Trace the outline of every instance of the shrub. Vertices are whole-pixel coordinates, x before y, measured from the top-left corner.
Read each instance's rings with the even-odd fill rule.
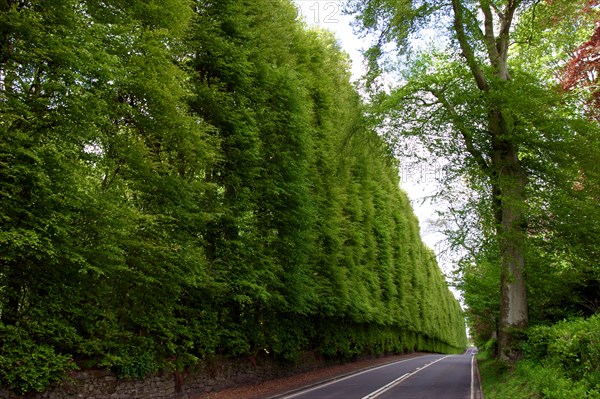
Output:
[[[587,319],[578,319],[560,322],[550,327],[535,327],[529,330],[529,337],[526,347],[526,355],[530,358],[561,369],[567,376],[575,381],[582,381],[590,388],[600,388],[600,314]]]
[[[479,357],[481,374],[486,399],[511,399],[517,397],[525,397],[551,399],[600,399],[600,314],[587,319],[577,319],[560,322],[552,326],[536,326],[528,329],[528,338],[524,345],[526,359],[509,368],[504,364],[491,358],[495,342],[491,340],[481,348]]]
[[[69,371],[77,368],[71,356],[57,353],[52,346],[34,341],[28,333],[19,327],[11,326],[0,326],[0,334],[3,338],[0,347],[0,383],[16,393],[23,394],[32,391],[42,392],[53,382],[58,381]]]

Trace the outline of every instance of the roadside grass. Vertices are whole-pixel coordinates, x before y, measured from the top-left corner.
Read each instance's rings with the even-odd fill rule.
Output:
[[[538,325],[530,328],[527,332],[527,339],[523,346],[525,359],[510,367],[491,356],[495,349],[495,341],[491,340],[483,345],[478,356],[478,362],[484,396],[488,399],[600,399],[600,314],[586,318],[579,318],[564,320],[549,326]]]
[[[570,380],[559,368],[538,363],[531,360],[524,360],[511,367],[489,356],[485,351],[478,355],[478,362],[483,390],[485,399],[600,399],[600,392],[594,389],[590,391],[583,382]]]
[[[487,399],[504,399],[527,398],[542,398],[536,392],[530,381],[526,379],[519,368],[511,370],[506,365],[490,356],[487,352],[480,352],[477,357],[484,397]]]

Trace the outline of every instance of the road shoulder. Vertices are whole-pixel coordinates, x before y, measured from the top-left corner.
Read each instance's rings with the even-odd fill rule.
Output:
[[[232,388],[217,392],[202,395],[202,399],[262,399],[266,398],[273,399],[310,387],[331,381],[375,367],[405,359],[413,358],[423,355],[423,353],[414,353],[410,354],[398,355],[363,360],[334,366],[321,368],[313,371],[302,373],[288,377],[271,380],[255,384]]]
[[[471,399],[484,399],[482,389],[480,376],[478,364],[476,354],[473,354],[472,373],[472,382]]]

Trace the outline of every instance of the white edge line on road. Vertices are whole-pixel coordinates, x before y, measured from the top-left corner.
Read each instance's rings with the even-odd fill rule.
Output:
[[[472,356],[471,365],[471,392],[470,399],[475,399],[475,386],[474,382],[475,380],[474,371],[475,355],[472,351],[471,356]]]
[[[422,371],[428,367],[452,355],[448,355],[434,361],[420,368],[417,368],[415,372],[405,374],[397,379],[360,399],[373,399],[388,391],[396,385],[414,375]]]
[[[286,396],[281,397],[281,399],[289,399],[311,392],[325,387],[354,377],[360,375],[383,368],[397,364],[424,357],[432,355],[425,355],[423,356],[415,357],[395,362],[389,363],[351,374],[341,378],[333,380],[327,383],[320,385]],[[435,361],[442,360],[439,359]]]

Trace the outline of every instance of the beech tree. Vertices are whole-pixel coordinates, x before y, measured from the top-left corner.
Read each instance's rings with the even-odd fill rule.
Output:
[[[565,90],[572,90],[577,87],[588,90],[587,107],[588,114],[600,122],[600,92],[598,85],[600,78],[600,24],[597,24],[596,28],[590,38],[577,49],[573,57],[566,66],[562,78],[562,85]]]
[[[0,315],[0,385],[20,394],[43,390],[73,369],[108,368],[123,378],[141,378],[159,370],[180,371],[210,356],[265,356],[294,362],[305,351],[317,351],[327,357],[350,358],[363,354],[418,350],[462,352],[466,343],[463,315],[436,263],[420,240],[418,224],[405,194],[399,189],[397,164],[389,156],[384,142],[368,127],[360,97],[349,80],[348,63],[331,33],[308,29],[297,20],[294,6],[287,0],[153,1],[92,0],[16,1],[0,1]]]
[[[598,290],[600,276],[597,269],[599,216],[598,209],[598,168],[596,160],[600,149],[595,124],[582,114],[589,105],[589,88],[576,86],[567,93],[563,89],[565,72],[583,43],[588,41],[594,30],[595,19],[593,9],[586,8],[587,0],[569,2],[554,1],[542,2],[520,14],[520,23],[513,35],[512,69],[524,71],[550,89],[545,92],[533,95],[531,91],[525,91],[542,104],[552,104],[552,95],[561,105],[557,108],[541,107],[542,117],[536,119],[535,126],[547,125],[560,134],[552,140],[531,138],[527,140],[523,151],[526,168],[532,173],[528,198],[527,248],[526,261],[529,317],[530,325],[554,323],[565,318],[596,314],[600,302]],[[472,335],[480,345],[491,338],[497,329],[499,292],[493,285],[498,279],[498,250],[489,230],[471,224],[461,231],[471,231],[466,241],[474,256],[469,255],[459,263],[455,284],[463,291]],[[460,210],[463,223],[470,219],[462,216],[479,212],[480,206]],[[557,115],[554,110],[560,110],[563,119],[571,128],[563,131]],[[536,110],[536,104],[531,104],[520,109]],[[511,101],[522,101],[515,96]],[[455,233],[456,239],[465,239]]]
[[[519,28],[524,25],[535,25],[535,9],[540,3],[523,0],[496,0],[406,1],[368,0],[349,2],[351,11],[357,14],[357,22],[360,29],[376,34],[376,44],[366,53],[371,63],[370,75],[380,127],[403,155],[412,156],[410,144],[416,139],[430,154],[447,159],[444,184],[453,185],[460,179],[459,191],[445,193],[456,200],[450,210],[463,229],[457,238],[465,245],[465,237],[475,231],[489,238],[478,244],[495,246],[500,270],[500,292],[498,330],[499,356],[506,361],[521,358],[520,342],[529,321],[526,276],[527,237],[531,203],[538,192],[552,188],[556,170],[550,167],[574,145],[574,130],[581,137],[587,137],[590,127],[580,123],[575,106],[554,90],[557,83],[531,72],[524,61],[535,48],[520,40]],[[400,56],[398,69],[400,80],[388,95],[376,78],[382,67],[390,42]],[[425,28],[433,26],[440,38],[440,31],[446,33],[447,42],[440,41],[426,50],[416,49],[413,40]]]

